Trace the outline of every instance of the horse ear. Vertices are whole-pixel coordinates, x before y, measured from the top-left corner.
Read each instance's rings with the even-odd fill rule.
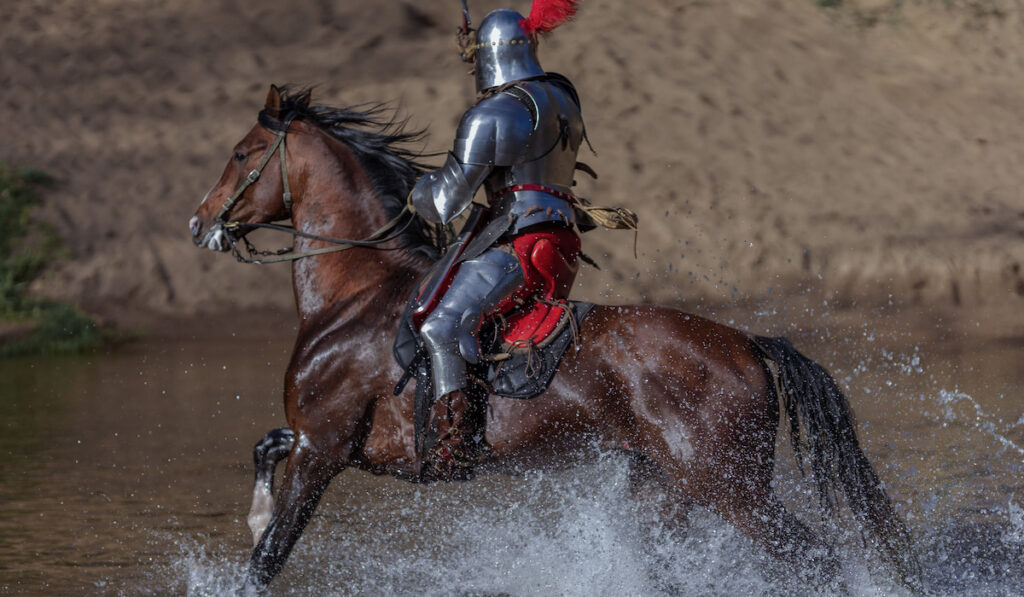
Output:
[[[297,105],[303,107],[308,107],[309,103],[310,103],[312,90],[310,89],[306,89],[298,96],[295,99]]]
[[[277,86],[272,84],[268,93],[265,104],[266,113],[275,118],[279,117],[281,108],[281,102],[280,91]]]

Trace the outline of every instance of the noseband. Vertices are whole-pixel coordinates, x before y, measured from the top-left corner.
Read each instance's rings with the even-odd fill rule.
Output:
[[[289,233],[295,236],[331,243],[339,246],[321,248],[302,253],[293,253],[291,247],[273,251],[259,251],[243,236],[248,258],[240,252],[232,235],[228,233],[227,238],[238,261],[254,264],[264,264],[287,261],[360,247],[381,250],[390,250],[379,246],[400,237],[415,219],[415,212],[408,197],[402,212],[363,240],[352,240],[315,235],[297,230],[293,227],[266,223],[226,222],[224,218],[251,185],[258,180],[275,152],[279,152],[283,193],[283,202],[289,218],[292,218],[292,197],[287,176],[285,139],[290,125],[297,115],[293,113],[284,120],[277,119],[263,110],[258,115],[259,124],[274,133],[275,139],[268,148],[257,167],[251,171],[222,206],[215,219],[227,232],[247,228],[265,228]],[[405,214],[409,215],[408,221],[398,230],[387,236],[383,236],[395,228]]]

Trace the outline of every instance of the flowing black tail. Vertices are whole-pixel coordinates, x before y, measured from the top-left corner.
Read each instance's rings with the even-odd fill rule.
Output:
[[[859,522],[868,527],[888,562],[896,568],[905,583],[912,588],[919,588],[919,568],[911,547],[910,535],[904,523],[896,513],[881,483],[859,445],[849,404],[838,385],[825,369],[799,352],[784,338],[755,337],[754,342],[765,358],[776,365],[782,407],[789,421],[791,441],[802,472],[808,463],[822,506],[829,511],[834,510],[837,499],[837,486],[841,487],[847,502]]]

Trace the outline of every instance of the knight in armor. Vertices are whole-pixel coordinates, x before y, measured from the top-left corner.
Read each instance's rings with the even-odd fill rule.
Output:
[[[477,334],[483,320],[516,295],[522,295],[530,264],[540,251],[575,267],[581,249],[572,189],[577,154],[585,135],[579,100],[572,84],[563,76],[543,71],[537,59],[537,34],[551,29],[573,16],[576,0],[535,0],[529,19],[508,8],[489,12],[479,25],[474,43],[464,45],[464,55],[471,54],[479,100],[463,116],[444,166],[421,177],[410,196],[417,214],[432,224],[447,225],[469,208],[479,188],[485,188],[488,205],[475,238],[478,254],[465,254],[447,266],[456,270],[446,290],[440,289],[436,305],[419,327],[432,369],[437,440],[427,459],[442,478],[456,478],[470,466],[464,422],[473,394],[466,365],[480,359]]]

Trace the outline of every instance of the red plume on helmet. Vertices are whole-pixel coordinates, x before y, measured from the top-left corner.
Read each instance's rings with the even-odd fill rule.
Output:
[[[575,15],[581,0],[533,0],[529,16],[519,22],[531,37],[537,33],[547,33],[568,21]]]

